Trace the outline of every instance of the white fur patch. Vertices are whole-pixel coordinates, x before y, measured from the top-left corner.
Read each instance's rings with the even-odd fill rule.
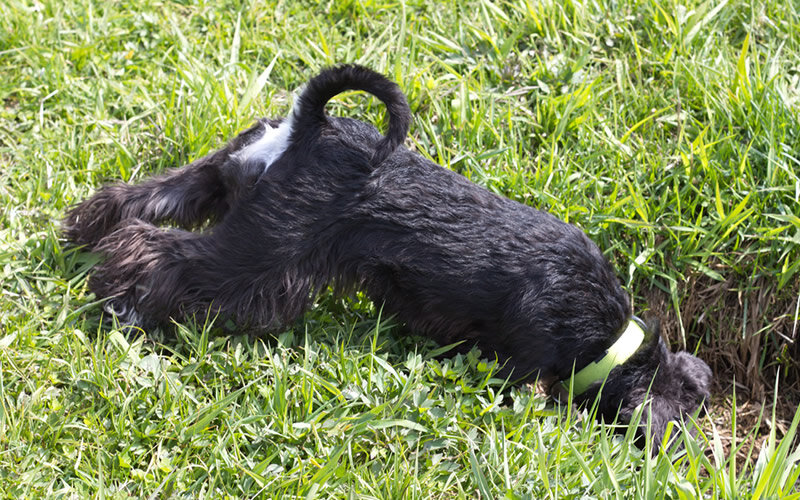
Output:
[[[242,163],[258,163],[263,164],[264,172],[279,158],[288,147],[291,134],[293,121],[291,113],[288,118],[281,123],[277,128],[273,128],[269,125],[265,125],[265,130],[262,136],[258,140],[237,152],[233,156]]]

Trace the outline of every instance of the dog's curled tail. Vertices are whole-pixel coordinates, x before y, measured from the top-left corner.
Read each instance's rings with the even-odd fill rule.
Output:
[[[411,113],[405,96],[397,85],[382,75],[362,66],[350,64],[327,68],[307,83],[295,105],[292,118],[294,134],[303,134],[318,130],[327,120],[324,108],[327,102],[336,95],[348,90],[360,90],[370,93],[382,101],[386,105],[389,121],[388,131],[378,145],[372,159],[373,164],[377,165],[385,159],[404,141],[410,127]]]

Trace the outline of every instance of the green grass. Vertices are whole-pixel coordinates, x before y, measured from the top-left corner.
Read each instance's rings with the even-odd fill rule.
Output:
[[[66,2],[6,0],[0,7],[0,495],[11,498],[136,496],[449,498],[454,497],[799,498],[798,412],[776,415],[770,410],[799,402],[800,256],[800,9],[796,3],[775,0],[678,3],[662,0],[585,3],[571,1],[315,2]],[[497,193],[549,211],[580,226],[604,249],[635,299],[636,311],[661,315],[672,346],[695,350],[715,368],[722,398],[735,378],[738,400],[767,401],[766,425],[750,430],[734,416],[721,427],[706,419],[680,452],[651,456],[584,413],[556,406],[525,388],[507,388],[478,353],[438,360],[440,347],[413,336],[361,296],[339,299],[324,295],[302,321],[274,335],[249,336],[207,325],[178,325],[174,334],[159,332],[129,335],[101,325],[101,308],[86,288],[86,276],[97,258],[64,246],[57,229],[64,210],[110,180],[132,181],[187,162],[217,147],[259,116],[280,116],[289,109],[290,93],[323,67],[338,62],[360,62],[391,76],[406,92],[415,117],[408,145]],[[384,118],[379,102],[350,93],[329,106],[331,112],[381,124]],[[768,435],[762,447],[724,446],[731,431],[740,436]]]

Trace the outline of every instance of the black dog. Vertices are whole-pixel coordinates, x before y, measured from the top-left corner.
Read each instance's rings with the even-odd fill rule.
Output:
[[[641,343],[625,340],[623,350],[633,351],[587,382],[576,400],[593,402],[604,382],[598,413],[607,419],[629,420],[638,406],[647,403],[655,439],[660,439],[668,422],[694,412],[709,395],[711,372],[705,363],[686,352],[672,354],[652,329],[646,333],[632,322],[630,301],[604,256],[582,231],[546,213],[495,195],[402,146],[412,118],[405,97],[395,84],[366,68],[350,65],[326,70],[308,83],[287,120],[263,120],[234,139],[226,147],[182,168],[137,185],[111,185],[70,211],[64,223],[66,238],[106,256],[88,283],[98,297],[108,298],[107,308],[127,324],[154,324],[198,314],[219,313],[243,323],[272,329],[301,317],[314,296],[331,284],[338,290],[361,289],[412,329],[445,344],[465,341],[497,356],[517,378],[562,380],[603,356],[626,330],[648,337]],[[372,126],[356,120],[327,117],[323,108],[330,98],[348,89],[368,91],[388,107],[389,131],[384,137]],[[159,223],[170,223],[188,230],[158,228]],[[210,223],[211,230],[187,231]]]

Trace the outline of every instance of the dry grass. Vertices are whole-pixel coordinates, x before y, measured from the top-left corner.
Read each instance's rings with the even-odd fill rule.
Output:
[[[762,401],[774,391],[776,380],[780,380],[780,392],[787,405],[796,407],[800,400],[800,346],[797,341],[798,330],[797,309],[800,298],[800,283],[794,283],[779,291],[774,280],[764,276],[744,285],[746,281],[718,266],[710,266],[726,277],[724,281],[716,281],[701,273],[691,273],[680,287],[679,295],[683,298],[680,308],[680,318],[672,306],[669,293],[651,286],[644,294],[652,312],[661,317],[664,334],[674,345],[695,349],[697,341],[703,343],[700,352],[717,376],[719,390],[735,379],[741,397],[755,401]],[[689,346],[684,346],[683,338],[689,339]]]

